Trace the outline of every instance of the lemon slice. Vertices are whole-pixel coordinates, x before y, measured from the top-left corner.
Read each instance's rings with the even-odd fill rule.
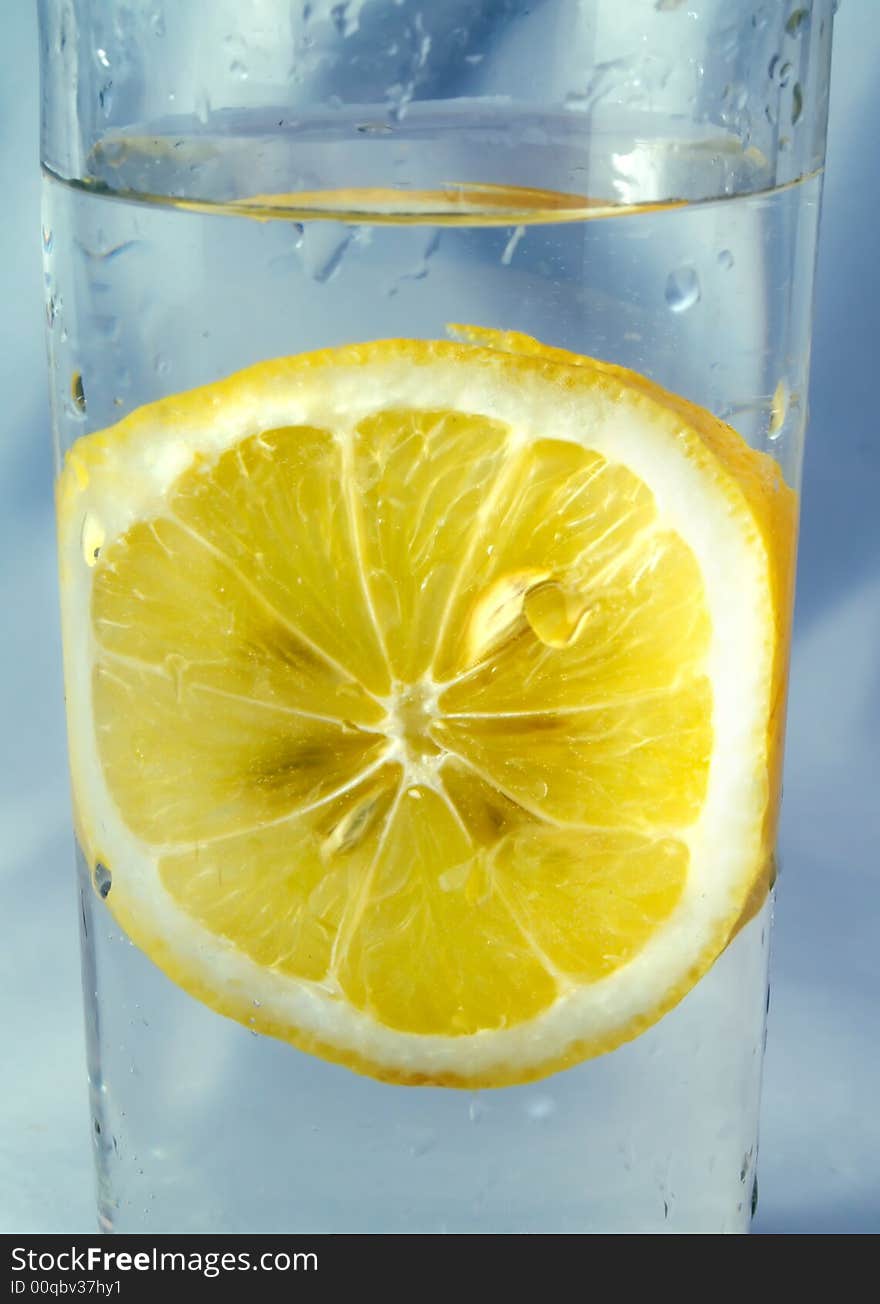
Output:
[[[385,1081],[479,1087],[531,1080],[635,1037],[680,999],[713,962],[761,885],[773,839],[794,528],[794,498],[773,463],[712,417],[632,373],[538,345],[522,336],[473,330],[469,342],[381,341],[261,364],[218,384],[145,407],[112,429],[80,439],[68,455],[57,490],[69,736],[78,836],[100,892],[125,931],[172,979],[218,1012]]]

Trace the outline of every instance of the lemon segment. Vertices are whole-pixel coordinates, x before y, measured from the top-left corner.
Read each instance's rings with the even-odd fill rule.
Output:
[[[57,485],[70,751],[78,834],[86,858],[112,875],[107,904],[129,935],[175,982],[222,1014],[382,1080],[475,1087],[527,1081],[618,1045],[659,1019],[710,966],[759,888],[772,846],[793,557],[794,499],[774,464],[705,413],[633,374],[512,335],[462,327],[468,342],[383,341],[263,364],[213,386],[152,405],[73,446]]]

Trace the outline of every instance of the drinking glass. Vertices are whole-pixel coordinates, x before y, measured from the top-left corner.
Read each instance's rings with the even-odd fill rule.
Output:
[[[634,371],[728,423],[798,490],[806,417],[813,283],[826,131],[833,0],[401,0],[40,0],[45,287],[57,471],[72,476],[82,439],[149,403],[215,382],[254,363],[357,342],[444,339],[449,322],[520,334]],[[252,1017],[227,1018],[166,974],[162,946],[135,945],[112,912],[128,867],[96,855],[74,769],[87,1049],[100,1227],[109,1232],[483,1233],[746,1232],[753,1216],[774,860],[768,855],[729,942],[691,990],[653,1025],[608,1052],[506,1085],[453,1086],[385,1081],[271,1035],[254,994]],[[69,668],[87,600],[72,596],[64,620],[71,750],[84,688]],[[83,519],[84,566],[102,567],[102,524]],[[138,752],[145,808],[156,812],[155,757]],[[218,697],[215,711],[235,748],[243,714]],[[781,595],[781,643],[791,613]]]

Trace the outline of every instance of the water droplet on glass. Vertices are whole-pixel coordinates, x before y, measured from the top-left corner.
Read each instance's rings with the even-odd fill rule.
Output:
[[[525,234],[525,227],[521,225],[514,229],[505,247],[500,260],[503,266],[509,266],[512,260],[515,250]]]
[[[121,332],[121,324],[118,318],[112,314],[94,314],[91,318],[91,328],[95,335],[109,342],[117,341]]]
[[[334,5],[330,11],[330,16],[339,34],[345,37],[353,35],[359,29],[359,17],[360,5],[344,0],[344,2]]]
[[[731,111],[737,113],[741,112],[746,106],[748,99],[748,88],[741,82],[733,82],[727,84],[724,89],[722,97],[724,103],[730,107]]]
[[[81,372],[77,370],[72,374],[70,389],[71,399],[77,412],[84,415],[86,411],[86,400],[82,376]]]
[[[667,279],[665,290],[665,298],[667,305],[672,312],[681,313],[688,310],[698,302],[701,295],[701,289],[698,274],[693,267],[684,265],[671,272]]]
[[[110,61],[105,49],[101,47],[98,47],[95,52],[96,58],[100,65],[105,68],[110,68]]]
[[[112,876],[110,870],[100,862],[97,862],[94,867],[93,878],[95,889],[102,899],[106,899],[110,892],[112,884]]]
[[[779,69],[777,77],[778,84],[782,87],[786,87],[790,79],[793,70],[791,62],[784,62]]]
[[[732,253],[729,249],[724,249],[719,252],[717,259],[719,266],[725,270],[730,270],[734,265],[734,257]]]
[[[262,1002],[257,999],[253,999],[252,1004],[254,1008],[261,1008]]]
[[[803,108],[803,92],[800,82],[795,82],[792,92],[792,101],[791,120],[792,126],[797,124],[802,114]]]
[[[479,1097],[475,1095],[471,1099],[468,1106],[468,1113],[469,1121],[473,1124],[477,1124],[485,1115],[487,1111],[487,1107]]]
[[[801,7],[793,11],[787,20],[785,26],[786,33],[790,36],[799,36],[809,16],[807,8]]]

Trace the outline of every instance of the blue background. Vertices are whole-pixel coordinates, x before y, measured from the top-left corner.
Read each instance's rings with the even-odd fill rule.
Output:
[[[880,1231],[880,887],[878,877],[880,735],[880,441],[877,437],[880,323],[877,239],[880,181],[876,126],[880,116],[880,0],[845,0],[836,21],[829,152],[819,264],[795,642],[793,659],[771,1016],[761,1138],[759,1231],[803,1234]],[[0,1091],[0,1232],[87,1232],[94,1222],[56,599],[50,451],[39,238],[37,18],[32,0],[6,0],[0,49],[0,388],[4,418],[0,442],[0,905],[0,1026],[5,1050]]]

